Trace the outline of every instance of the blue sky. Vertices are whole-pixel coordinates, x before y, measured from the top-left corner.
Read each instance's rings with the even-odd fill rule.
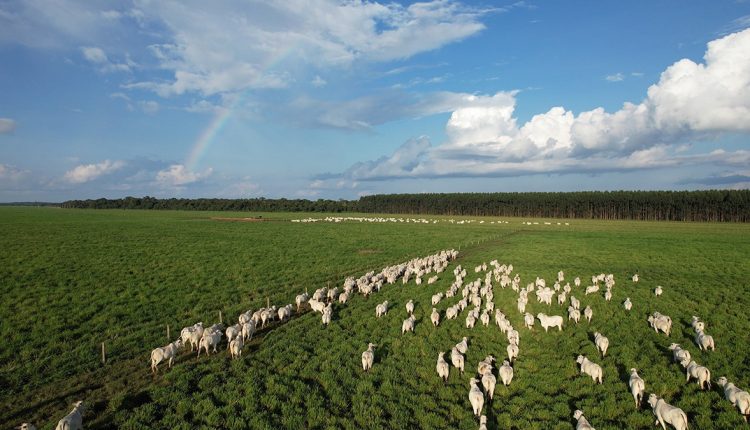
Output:
[[[61,201],[65,199],[153,195],[159,197],[224,197],[353,198],[372,193],[415,192],[750,188],[750,13],[750,1],[658,1],[614,2],[566,1],[381,3],[350,1],[109,1],[30,0],[22,2],[0,0],[0,201]]]

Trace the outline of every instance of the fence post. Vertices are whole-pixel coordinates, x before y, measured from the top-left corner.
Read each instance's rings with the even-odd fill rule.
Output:
[[[168,342],[171,338],[170,333],[170,328],[168,323],[166,327],[167,332],[167,336]]]
[[[267,306],[265,307],[270,308],[270,299],[271,298],[267,297]]]
[[[105,344],[103,341],[101,344],[101,360],[103,365],[106,364],[106,357]]]
[[[220,324],[223,324],[223,318],[222,313],[220,310],[219,313]]]

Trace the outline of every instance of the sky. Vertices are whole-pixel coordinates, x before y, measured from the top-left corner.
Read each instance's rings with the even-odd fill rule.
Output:
[[[445,0],[405,2],[303,0],[169,0],[95,1],[50,0],[0,1],[0,202],[40,201],[137,196],[174,197],[351,199],[377,193],[552,191],[750,188],[750,1],[499,1],[465,2]]]

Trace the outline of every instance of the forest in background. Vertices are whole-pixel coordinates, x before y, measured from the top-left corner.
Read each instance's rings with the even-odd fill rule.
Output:
[[[270,199],[264,198],[242,199],[219,199],[209,198],[187,199],[160,199],[148,196],[140,198],[69,200],[59,206],[66,208],[106,209],[140,209],[220,211],[295,212],[326,212],[333,213],[348,212],[464,216],[532,217],[589,219],[744,222],[750,221],[750,190],[708,190],[704,191],[643,191],[565,192],[477,193],[448,193],[386,194],[365,196],[355,200],[344,200]]]

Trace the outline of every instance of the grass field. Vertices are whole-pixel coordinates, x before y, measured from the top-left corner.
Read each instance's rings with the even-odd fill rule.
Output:
[[[516,292],[495,287],[495,302],[521,333],[520,353],[511,387],[497,386],[494,402],[484,405],[491,429],[573,429],[572,411],[579,407],[597,429],[652,429],[654,417],[647,405],[636,411],[627,386],[628,368],[637,367],[646,387],[687,412],[692,429],[749,428],[717,386],[703,393],[670,358],[669,343],[679,342],[712,371],[713,381],[724,375],[744,390],[750,389],[750,225],[634,222],[570,221],[570,226],[522,224],[523,219],[506,219],[509,224],[291,223],[300,214],[262,214],[268,222],[225,222],[212,217],[248,217],[247,213],[67,210],[51,208],[0,208],[0,334],[0,428],[9,428],[27,420],[49,430],[81,398],[90,406],[83,420],[87,429],[302,428],[477,428],[468,399],[469,382],[478,362],[488,354],[504,357],[507,340],[496,326],[464,328],[464,314],[433,329],[429,321],[431,295],[449,288],[456,263],[468,268],[468,281],[475,279],[474,265],[494,259],[513,264],[524,285],[540,275],[551,284],[558,270],[565,270],[567,280],[580,275],[585,285],[592,274],[613,273],[617,282],[612,303],[605,302],[602,294],[584,296],[581,287],[572,293],[595,311],[592,324],[569,325],[565,309],[538,304],[531,295],[528,312],[566,315],[565,331],[544,333],[538,325],[529,333],[516,309]],[[301,290],[341,284],[345,278],[460,245],[460,256],[434,285],[387,285],[368,300],[356,295],[346,306],[336,306],[332,325],[323,328],[319,316],[306,313],[259,333],[245,349],[242,360],[230,361],[226,352],[206,358],[182,352],[175,368],[152,378],[149,367],[149,351],[167,343],[166,324],[176,338],[180,328],[198,321],[217,323],[219,310],[231,322],[243,311],[264,306],[267,298],[277,305],[289,304]],[[470,339],[464,376],[452,369],[446,386],[434,372],[438,351],[449,351],[465,335]],[[717,342],[717,352],[699,352],[688,323],[692,314],[700,316]],[[604,367],[604,384],[595,386],[589,377],[578,376],[575,358],[581,352]],[[670,338],[654,333],[645,320],[656,309],[675,320]],[[408,299],[416,300],[416,334],[401,336],[400,329]],[[359,358],[369,342],[380,344],[372,372],[363,374]],[[600,360],[592,340],[594,330],[610,337],[608,357]],[[394,306],[385,318],[375,319],[375,305],[387,299]],[[627,295],[635,305],[629,314],[620,305]],[[655,285],[664,285],[665,295],[656,299],[652,292]],[[457,298],[444,300],[436,307],[443,313]],[[100,363],[100,343],[107,348],[107,365]],[[637,285],[629,280],[636,271],[642,278]]]

